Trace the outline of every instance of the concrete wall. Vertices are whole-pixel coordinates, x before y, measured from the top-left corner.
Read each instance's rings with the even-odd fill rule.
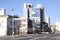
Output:
[[[0,15],[0,36],[6,36],[7,34],[7,16],[3,16],[2,18]]]
[[[57,31],[60,32],[60,22],[55,22],[55,29],[56,33]]]

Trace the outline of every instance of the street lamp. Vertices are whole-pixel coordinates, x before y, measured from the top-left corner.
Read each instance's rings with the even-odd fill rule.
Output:
[[[12,9],[12,37],[14,34],[14,28],[13,17],[13,13],[14,9]]]

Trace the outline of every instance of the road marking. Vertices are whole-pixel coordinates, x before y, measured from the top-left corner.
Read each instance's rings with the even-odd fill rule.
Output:
[[[15,39],[21,39],[30,38],[34,36],[29,36],[27,37],[20,37]]]
[[[40,36],[42,37],[37,37],[29,40],[35,40],[41,38],[46,38],[48,36]]]

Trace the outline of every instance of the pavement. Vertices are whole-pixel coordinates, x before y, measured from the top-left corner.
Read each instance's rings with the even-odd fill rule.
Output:
[[[57,34],[27,34],[23,35],[11,36],[0,37],[0,40],[60,40],[60,33],[55,33]]]

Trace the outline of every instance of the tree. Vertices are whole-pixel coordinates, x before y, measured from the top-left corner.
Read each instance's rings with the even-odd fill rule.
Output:
[[[20,17],[16,15],[10,16],[12,15],[8,15],[8,18],[18,18]]]
[[[19,18],[17,15],[13,15],[12,18]]]

